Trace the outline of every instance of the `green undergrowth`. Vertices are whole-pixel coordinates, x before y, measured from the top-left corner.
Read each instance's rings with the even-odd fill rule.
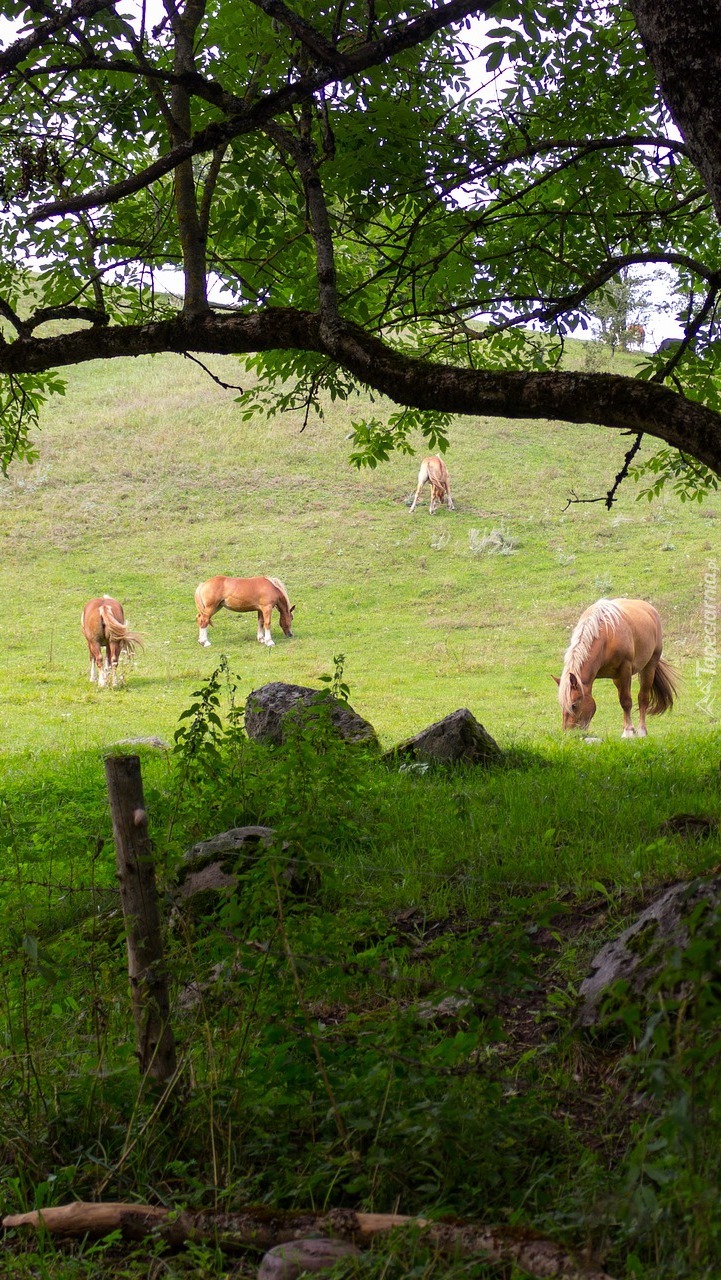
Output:
[[[573,1024],[577,989],[594,951],[665,882],[708,872],[720,861],[718,832],[696,840],[662,827],[680,812],[713,815],[719,799],[718,743],[713,735],[590,744],[579,738],[513,745],[491,769],[409,770],[339,742],[330,731],[322,699],[312,723],[292,730],[282,748],[264,748],[247,740],[242,725],[242,684],[224,659],[193,697],[169,752],[139,748],[164,913],[180,1074],[164,1101],[137,1077],[102,759],[98,753],[26,758],[4,782],[0,815],[3,1057],[0,1061],[0,1207],[5,1212],[81,1198],[136,1199],[201,1209],[263,1202],[281,1208],[348,1207],[488,1221],[536,1231],[604,1256],[611,1274],[637,1277],[702,1275],[716,1247],[719,1218],[710,1192],[718,1167],[717,1045],[721,1008],[712,944],[690,946],[660,985],[651,1010],[617,995],[605,1030],[583,1034]],[[228,827],[261,823],[277,831],[271,847],[237,863],[237,887],[192,910],[173,907],[172,885],[186,848]],[[60,1254],[50,1244],[15,1247],[16,1274],[86,1275],[118,1268],[112,1245]],[[419,1243],[396,1239],[365,1259],[358,1275],[455,1275]],[[172,1274],[222,1274],[229,1264],[203,1245],[181,1259],[157,1261]],[[121,1255],[128,1275],[147,1274],[154,1247]],[[458,1274],[504,1276],[504,1270],[459,1263]],[[325,687],[347,694],[340,660]]]
[[[619,990],[595,1033],[575,1027],[578,989],[594,953],[667,883],[713,872],[721,860],[717,825],[721,779],[713,627],[721,498],[682,504],[666,489],[655,502],[637,501],[649,479],[626,481],[612,510],[566,499],[603,496],[619,471],[628,442],[596,428],[464,418],[450,426],[448,460],[456,510],[407,514],[420,459],[396,456],[370,473],[348,466],[352,420],[385,406],[334,403],[304,430],[302,413],[244,422],[237,401],[189,363],[169,356],[69,370],[68,394],[44,415],[36,465],[15,467],[0,489],[0,698],[4,713],[0,768],[0,1212],[94,1197],[230,1210],[250,1201],[288,1208],[348,1207],[451,1216],[538,1232],[599,1257],[616,1280],[692,1280],[718,1274],[719,996],[715,923],[670,957],[647,1006]],[[103,758],[122,739],[154,735],[170,748],[139,747],[166,933],[173,1023],[182,1070],[163,1104],[137,1070]],[[599,682],[591,741],[562,733],[554,683],[573,624],[598,596],[645,596],[660,608],[665,654],[682,675],[673,714],[650,722],[648,739],[620,742],[621,716],[612,682]],[[241,710],[251,691],[274,679],[335,689],[372,723],[385,750],[459,707],[468,707],[502,746],[503,759],[491,769],[409,770],[335,743],[321,723],[272,750],[245,738]],[[256,1254],[235,1261],[200,1243],[174,1257],[159,1242],[62,1245],[6,1240],[5,1273],[14,1277],[254,1275]],[[293,639],[259,647],[253,617],[218,615],[209,650],[198,646],[193,595],[197,582],[215,574],[278,574],[296,606]],[[190,913],[173,910],[173,881],[186,849],[221,830],[248,823],[273,826],[278,838],[256,861],[239,863],[237,890]],[[79,619],[84,601],[108,591],[146,641],[122,689],[91,688]],[[437,1259],[422,1239],[406,1232],[378,1246],[350,1271],[368,1277],[469,1276],[509,1280],[512,1268]],[[569,343],[570,359],[630,373],[634,360]],[[215,376],[237,384],[237,361],[211,360]],[[707,824],[666,824],[686,813]]]

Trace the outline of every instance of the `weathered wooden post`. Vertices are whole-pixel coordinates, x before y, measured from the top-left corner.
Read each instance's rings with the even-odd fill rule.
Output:
[[[105,757],[105,767],[116,853],[116,865],[126,932],[129,976],[141,1072],[162,1085],[171,1078],[176,1068],[175,1044],[169,1021],[169,1003],[167,973],[165,968],[157,893],[143,792],[139,757],[135,755]]]

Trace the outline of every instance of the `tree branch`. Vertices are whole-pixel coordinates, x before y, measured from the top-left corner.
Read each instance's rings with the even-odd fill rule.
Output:
[[[326,322],[335,323],[338,316],[338,299],[333,237],[326,203],[317,163],[314,154],[311,125],[310,103],[304,103],[301,114],[301,137],[297,139],[289,132],[273,121],[268,125],[266,131],[282,151],[290,155],[298,170],[305,194],[307,211],[316,251],[316,268],[320,312]]]
[[[130,177],[69,199],[49,202],[38,207],[26,220],[30,226],[50,218],[113,203],[148,186],[197,154],[213,150],[237,137],[265,127],[271,120],[330,84],[381,64],[402,51],[420,44],[442,29],[470,15],[490,12],[497,0],[448,0],[378,40],[367,42],[343,55],[343,71],[327,68],[302,76],[282,89],[258,98],[248,107],[239,100],[236,112],[223,122],[214,122],[143,169]]]
[[[441,1256],[473,1258],[517,1268],[540,1280],[613,1280],[598,1264],[577,1259],[569,1250],[546,1237],[528,1231],[461,1220],[432,1222],[426,1219],[397,1214],[366,1214],[347,1209],[330,1210],[324,1213],[274,1210],[262,1205],[234,1213],[184,1212],[164,1227],[162,1222],[171,1214],[167,1208],[129,1203],[75,1203],[7,1216],[1,1221],[4,1230],[27,1227],[61,1236],[101,1236],[120,1230],[126,1238],[138,1240],[157,1232],[177,1248],[189,1241],[211,1240],[225,1252],[249,1247],[264,1249],[311,1235],[330,1235],[368,1246],[375,1237],[404,1227],[423,1231],[423,1236]]]
[[[98,13],[114,7],[118,0],[72,0],[70,7],[63,12],[54,14],[45,21],[38,24],[29,35],[18,40],[0,53],[0,77],[15,69],[29,54],[42,47],[49,37],[71,26],[80,18],[92,18]]]
[[[619,487],[628,476],[631,463],[639,450],[643,439],[643,433],[639,433],[636,437],[634,442],[625,455],[622,465],[605,497],[585,498],[579,498],[572,489],[563,511],[568,509],[570,505],[603,502],[610,511],[616,498]]]
[[[334,69],[342,74],[343,70],[343,58],[334,45],[330,43],[317,31],[291,10],[280,0],[252,0],[253,4],[274,20],[287,26],[292,35],[301,42],[305,49],[323,65]]]
[[[649,434],[686,453],[721,475],[721,415],[665,386],[612,374],[579,372],[489,371],[455,367],[409,357],[350,323],[339,320],[334,327],[324,325],[318,314],[271,306],[261,312],[240,312],[189,319],[183,316],[147,324],[98,327],[45,338],[19,338],[0,347],[0,373],[31,373],[93,360],[171,351],[234,354],[276,350],[302,350],[327,356],[364,385],[403,405],[464,415],[556,420]]]

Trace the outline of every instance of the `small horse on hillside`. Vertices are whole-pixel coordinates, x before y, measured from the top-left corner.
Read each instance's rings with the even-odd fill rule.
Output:
[[[446,501],[449,510],[453,510],[454,506],[451,494],[448,468],[442,458],[436,454],[423,459],[420,467],[417,487],[409,513],[414,511],[422,489],[425,483],[429,482],[431,486],[430,514],[434,514],[438,506]]]
[[[620,598],[615,600],[600,599],[583,613],[572,634],[560,678],[554,677],[563,714],[563,728],[587,729],[596,710],[592,689],[595,678],[612,678],[616,687],[624,716],[623,738],[646,735],[646,714],[661,714],[670,709],[677,693],[674,670],[662,657],[662,631],[658,611],[646,601]],[[639,727],[635,731],[632,722],[631,677],[638,672],[640,680],[638,699]]]
[[[99,689],[105,687],[110,677],[113,687],[118,685],[118,662],[122,652],[132,656],[143,644],[141,636],[131,631],[126,623],[122,605],[115,599],[106,594],[101,598],[92,599],[84,606],[81,616],[81,624],[90,654],[90,682],[97,681]]]
[[[267,646],[274,646],[270,630],[273,607],[279,610],[281,628],[286,636],[292,637],[292,617],[295,606],[291,606],[286,588],[277,577],[261,576],[246,579],[220,576],[216,576],[198,586],[195,593],[195,601],[198,611],[199,643],[207,648],[211,645],[207,635],[207,629],[214,614],[222,607],[234,612],[249,612],[257,610],[258,620],[257,640]]]

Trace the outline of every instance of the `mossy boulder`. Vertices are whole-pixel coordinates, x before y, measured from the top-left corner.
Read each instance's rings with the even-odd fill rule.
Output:
[[[464,762],[485,766],[501,761],[502,750],[484,727],[468,709],[462,708],[455,711],[389,751],[384,758],[389,759],[400,758],[406,761],[416,761],[446,765]]]
[[[327,716],[335,734],[349,744],[358,744],[378,749],[378,740],[373,726],[355,711],[350,704],[331,695],[326,691],[280,682],[272,682],[252,692],[247,699],[245,711],[245,727],[250,739],[267,744],[282,745],[290,723],[308,726],[320,725],[322,716]]]
[[[666,889],[618,937],[601,948],[591,963],[591,971],[578,989],[581,1002],[577,1017],[578,1025],[590,1027],[600,1023],[603,1000],[614,984],[620,981],[624,983],[624,997],[643,1002],[646,993],[675,955],[686,948],[692,936],[699,938],[721,933],[721,876],[681,882]],[[683,983],[683,974],[679,967],[678,982]]]

